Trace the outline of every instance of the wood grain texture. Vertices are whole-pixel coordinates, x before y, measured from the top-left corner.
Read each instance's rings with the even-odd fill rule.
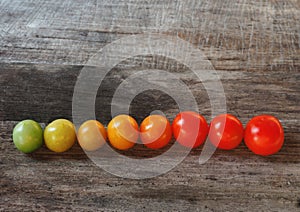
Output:
[[[300,76],[300,2],[296,0],[287,0],[233,1],[229,0],[181,1],[95,0],[91,1],[75,0],[58,1],[50,0],[1,0],[0,5],[0,110],[0,210],[7,211],[27,210],[148,211],[298,211],[300,206],[300,114],[299,80]],[[129,34],[158,33],[177,36],[191,43],[205,54],[216,70],[224,87],[227,103],[227,110],[240,118],[244,126],[252,116],[264,113],[273,114],[279,118],[283,125],[286,137],[284,146],[279,153],[270,157],[260,157],[253,154],[243,145],[232,151],[217,151],[205,165],[199,165],[197,161],[202,148],[194,149],[183,162],[173,170],[157,178],[144,180],[131,180],[119,178],[105,172],[92,163],[77,144],[69,151],[61,154],[52,153],[44,147],[32,154],[26,155],[19,153],[12,144],[11,134],[13,127],[19,120],[31,118],[45,124],[58,117],[72,118],[72,99],[74,86],[80,71],[87,61],[104,46]],[[106,125],[111,118],[110,113],[111,99],[117,87],[130,75],[144,69],[160,69],[169,71],[182,79],[194,94],[202,114],[210,121],[211,109],[208,97],[204,86],[186,66],[168,58],[157,56],[138,56],[121,62],[108,74],[98,90],[95,108],[97,118]],[[135,98],[131,105],[130,112],[139,122],[153,110],[162,110],[171,121],[178,111],[178,107],[171,97],[159,91],[143,92]],[[162,153],[163,150],[155,152],[141,146],[137,146],[124,154],[131,157],[149,157]]]

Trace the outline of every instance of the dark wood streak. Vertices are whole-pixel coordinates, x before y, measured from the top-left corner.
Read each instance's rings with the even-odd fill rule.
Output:
[[[299,0],[239,1],[224,0],[184,1],[139,1],[135,0],[55,1],[4,0],[0,2],[0,91],[0,189],[0,211],[31,210],[49,210],[158,211],[295,211],[299,208],[300,186],[300,152],[299,117],[300,41],[299,29],[300,15],[300,4]],[[111,42],[129,35],[143,33],[156,33],[177,36],[193,44],[205,54],[216,70],[224,87],[228,112],[238,116],[244,125],[252,116],[264,113],[272,114],[278,117],[282,123],[285,131],[285,144],[279,153],[269,157],[262,157],[252,154],[244,144],[232,151],[217,151],[205,165],[198,165],[198,159],[202,148],[197,148],[190,153],[184,162],[168,173],[153,179],[141,180],[122,179],[105,172],[92,163],[77,143],[70,151],[60,154],[52,153],[44,147],[32,154],[25,155],[17,151],[12,143],[11,132],[17,121],[29,118],[36,120],[44,125],[57,118],[63,117],[72,120],[72,99],[74,86],[81,69],[89,59],[103,47]],[[132,74],[145,69],[159,69],[166,70],[178,76],[193,92],[202,114],[211,121],[211,109],[207,93],[203,85],[187,67],[166,57],[151,56],[139,56],[123,61],[110,71],[99,88],[95,106],[96,118],[106,125],[111,118],[110,112],[111,100],[115,90],[122,81]],[[162,110],[171,121],[178,111],[178,107],[171,97],[157,90],[140,93],[133,101],[130,108],[130,114],[136,118],[139,123],[153,110]],[[138,145],[129,151],[120,153],[132,158],[145,158],[163,153],[166,149],[153,151]]]

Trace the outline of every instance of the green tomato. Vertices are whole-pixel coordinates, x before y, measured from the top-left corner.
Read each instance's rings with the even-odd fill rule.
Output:
[[[39,123],[36,122],[32,120],[25,120],[20,122],[14,127],[13,134],[13,141],[18,150],[19,150],[24,153],[30,153],[36,150],[42,146],[43,142],[43,131]]]

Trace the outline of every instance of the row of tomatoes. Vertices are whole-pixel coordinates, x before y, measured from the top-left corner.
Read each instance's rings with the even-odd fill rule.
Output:
[[[74,126],[71,122],[65,119],[59,119],[52,122],[47,126],[43,132],[41,127],[37,122],[30,120],[23,121],[16,125],[13,132],[13,140],[17,148],[23,152],[28,153],[32,152],[39,148],[45,140],[46,147],[55,152],[64,152],[71,148],[77,139],[81,147],[87,151],[94,151],[102,147],[108,139],[111,145],[115,148],[121,150],[126,150],[132,148],[137,142],[139,138],[146,147],[153,149],[159,149],[165,147],[170,141],[173,135],[177,142],[186,147],[191,148],[195,148],[203,144],[207,137],[213,145],[218,148],[228,150],[236,148],[244,139],[246,146],[256,154],[263,155],[270,155],[279,151],[283,145],[284,137],[283,129],[278,119],[273,116],[267,115],[256,116],[249,121],[244,129],[242,124],[239,119],[232,115],[228,114],[224,114],[214,117],[209,126],[203,116],[195,112],[189,111],[178,113],[171,125],[167,118],[161,115],[151,115],[145,118],[139,127],[135,119],[127,115],[120,115],[113,118],[108,124],[107,129],[99,122],[95,120],[90,120],[83,123],[78,130],[77,134]]]

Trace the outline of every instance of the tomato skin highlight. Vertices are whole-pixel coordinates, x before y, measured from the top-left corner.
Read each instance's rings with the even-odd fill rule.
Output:
[[[16,125],[13,130],[13,141],[15,145],[18,150],[24,153],[29,153],[33,152],[41,147],[43,143],[43,131],[39,123],[36,122],[32,120],[23,120]]]
[[[45,143],[48,149],[54,152],[60,153],[69,150],[74,144],[76,140],[76,134],[75,127],[71,121],[64,119],[57,119],[52,122],[48,125],[47,126],[44,131],[44,137]]]
[[[168,119],[163,116],[159,115],[150,115],[144,119],[140,126],[140,137],[145,146],[152,149],[159,149],[164,147],[168,144],[171,139],[172,135],[172,129]]]
[[[108,138],[111,145],[115,148],[121,150],[126,150],[132,148],[135,144],[139,136],[139,132],[138,125],[134,118],[128,115],[119,115],[115,117],[109,122],[107,129]]]
[[[282,126],[280,122],[276,117],[269,115],[260,115],[253,118],[247,123],[245,131],[244,140],[247,147],[253,152],[258,155],[265,156],[271,155],[277,153],[281,148],[284,142],[284,131]]]
[[[99,121],[93,120],[88,120],[82,124],[78,130],[77,135],[78,142],[81,147],[86,151],[95,151],[100,148],[106,143],[107,135],[106,129],[104,127]]]
[[[173,121],[172,126],[173,134],[177,142],[178,142],[182,145],[189,148],[195,148],[203,144],[207,136],[209,128],[207,123],[204,117],[197,113],[192,111],[186,111],[178,114]]]
[[[210,126],[209,134],[208,135],[209,139],[213,145],[220,149],[226,150],[230,150],[235,148],[242,142],[244,134],[244,129],[242,124],[239,119],[234,116],[230,114],[222,114],[217,116],[211,121]]]

